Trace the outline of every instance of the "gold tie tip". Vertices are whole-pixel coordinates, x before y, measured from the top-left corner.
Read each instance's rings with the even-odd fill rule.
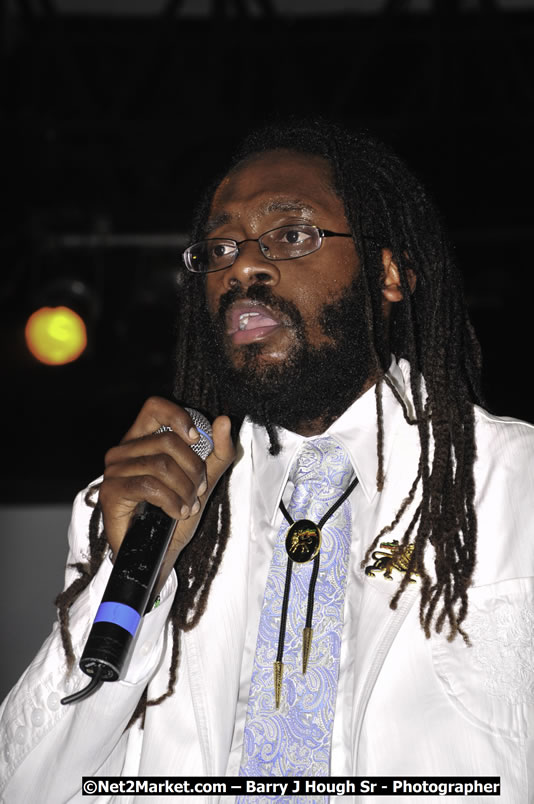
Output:
[[[273,666],[274,672],[274,679],[275,701],[275,706],[277,710],[280,704],[282,688],[282,683],[283,671],[284,667],[283,662],[275,661]]]
[[[313,628],[305,627],[303,630],[303,637],[302,660],[302,673],[306,674],[308,663],[309,656],[311,648],[313,633]]]

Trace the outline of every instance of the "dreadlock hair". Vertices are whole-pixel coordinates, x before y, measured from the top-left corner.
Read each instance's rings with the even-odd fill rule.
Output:
[[[468,607],[467,594],[475,567],[477,530],[473,468],[475,459],[474,404],[482,401],[479,386],[481,362],[479,346],[468,316],[461,283],[438,214],[419,181],[390,149],[366,134],[350,132],[332,123],[317,120],[271,125],[248,136],[222,177],[269,150],[284,149],[323,157],[330,164],[333,189],[342,201],[359,257],[365,297],[367,325],[376,367],[383,378],[376,384],[378,473],[377,486],[380,491],[384,485],[382,383],[387,383],[401,405],[405,419],[418,430],[420,443],[419,467],[408,495],[401,503],[393,521],[378,534],[366,552],[363,567],[382,536],[397,526],[421,487],[420,500],[402,536],[402,547],[414,538],[409,567],[390,603],[394,609],[414,571],[421,577],[420,624],[428,638],[433,624],[438,634],[447,620],[450,640],[459,633],[469,642],[462,626]],[[172,606],[173,653],[167,693],[147,703],[146,690],[132,719],[173,693],[177,670],[180,632],[194,628],[205,610],[210,587],[224,552],[230,530],[229,472],[225,473],[211,497],[195,537],[181,553],[175,565],[180,591]],[[218,390],[216,378],[206,364],[203,334],[210,324],[204,300],[204,277],[191,274],[184,278],[179,304],[175,397],[213,417],[228,412]],[[91,524],[91,556],[88,566],[76,565],[81,575],[58,599],[61,627],[68,661],[74,661],[68,631],[68,607],[94,574],[106,544],[98,531],[99,506],[95,506]],[[387,329],[382,313],[382,250],[388,248],[399,271],[403,299],[394,306]],[[391,353],[409,361],[413,412],[408,410],[404,401],[386,375]],[[202,239],[214,192],[221,181],[214,182],[201,201],[194,217],[192,242]],[[425,569],[425,553],[430,544],[435,552],[433,573]],[[410,279],[416,275],[415,291],[411,292]],[[236,433],[242,422],[232,421]],[[275,428],[270,427],[271,442]]]

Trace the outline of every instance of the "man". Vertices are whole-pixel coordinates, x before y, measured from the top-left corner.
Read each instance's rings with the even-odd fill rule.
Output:
[[[204,464],[190,449],[199,436],[182,406],[163,399],[149,399],[120,445],[108,451],[103,481],[75,502],[65,589],[58,599],[60,623],[4,706],[4,801],[81,802],[81,776],[191,775],[500,776],[503,802],[525,804],[534,789],[533,725],[534,679],[532,552],[533,427],[495,418],[478,407],[479,352],[439,220],[418,182],[384,146],[325,124],[272,127],[249,138],[223,178],[207,194],[196,215],[180,311],[175,398],[212,416],[214,449]],[[144,616],[125,676],[76,704],[61,707],[60,698],[86,685],[76,665],[135,506],[146,499],[178,521],[158,583],[160,605]],[[351,480],[314,518],[293,501],[305,485],[295,468],[302,455],[325,453],[333,447],[335,468],[319,479],[312,465],[312,499]],[[316,536],[319,517],[323,541],[300,567],[290,552]],[[289,518],[309,523],[283,552]],[[346,556],[336,565],[330,557],[344,543]],[[132,801],[126,794],[102,796],[101,801]],[[291,800],[324,801],[296,794]]]

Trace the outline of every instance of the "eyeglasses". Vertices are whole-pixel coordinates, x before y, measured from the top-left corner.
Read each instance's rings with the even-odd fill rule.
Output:
[[[240,252],[240,246],[246,242],[257,242],[263,256],[270,260],[291,260],[311,254],[320,248],[325,237],[353,237],[347,233],[339,233],[322,229],[314,225],[300,223],[275,228],[263,234],[257,238],[251,238],[238,241],[227,238],[213,238],[200,241],[188,247],[182,254],[182,258],[187,269],[194,273],[204,273],[217,271],[230,267],[236,260]]]

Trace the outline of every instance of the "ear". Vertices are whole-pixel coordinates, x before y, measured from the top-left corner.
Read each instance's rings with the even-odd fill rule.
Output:
[[[396,264],[393,260],[391,249],[384,248],[382,251],[382,259],[384,271],[383,276],[382,293],[385,299],[390,302],[397,302],[402,300],[403,294],[401,286],[399,270]],[[411,269],[407,269],[407,276],[410,292],[413,292],[416,284],[416,275]]]

